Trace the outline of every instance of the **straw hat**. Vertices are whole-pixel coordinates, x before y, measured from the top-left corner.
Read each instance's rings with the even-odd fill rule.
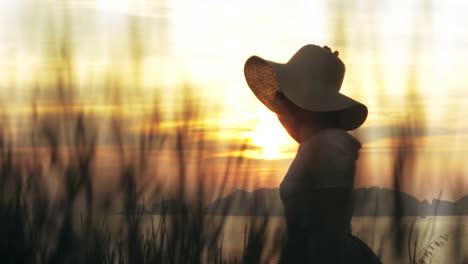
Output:
[[[344,95],[339,92],[343,81],[345,70],[345,65],[338,57],[338,52],[332,53],[328,47],[322,47],[315,45],[306,45],[297,51],[291,59],[285,64],[266,60],[257,56],[250,57],[245,63],[244,72],[248,85],[259,100],[272,111],[278,114],[285,112],[287,107],[277,95],[279,91],[291,102],[301,109],[312,112],[336,112],[339,116],[339,126],[346,130],[353,130],[359,127],[367,117],[367,107],[363,104]]]

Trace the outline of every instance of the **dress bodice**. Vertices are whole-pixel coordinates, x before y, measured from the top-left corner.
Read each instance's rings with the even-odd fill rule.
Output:
[[[359,141],[345,131],[338,129],[328,129],[320,132],[300,144],[296,155],[280,186],[281,191],[289,193],[292,192],[300,192],[304,191],[309,192],[315,189],[338,187],[353,188],[354,182],[355,165],[358,157],[361,145]]]
[[[289,247],[293,249],[292,255],[300,256],[301,252],[315,252],[323,255],[314,256],[319,259],[325,256],[326,249],[322,248],[327,245],[334,250],[327,258],[332,255],[336,257],[343,256],[339,250],[344,250],[345,236],[351,233],[350,225],[352,214],[352,195],[354,184],[354,177],[356,162],[361,144],[353,137],[344,130],[334,129],[328,129],[320,132],[308,140],[300,144],[297,154],[280,186],[280,196],[284,206],[288,229]],[[307,249],[299,250],[305,245]]]

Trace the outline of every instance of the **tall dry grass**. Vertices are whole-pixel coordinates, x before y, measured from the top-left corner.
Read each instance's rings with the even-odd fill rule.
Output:
[[[124,114],[126,91],[130,90],[143,94],[141,74],[145,52],[142,27],[138,20],[131,19],[128,24],[129,46],[132,65],[131,82],[133,87],[124,87],[128,81],[119,80],[119,76],[109,76],[109,80],[102,89],[108,91],[109,104],[114,106],[108,115],[90,112],[78,97],[78,81],[75,75],[71,22],[67,13],[60,15],[61,30],[54,30],[53,22],[49,22],[48,39],[56,39],[57,43],[44,52],[53,63],[47,86],[42,84],[38,76],[36,90],[38,94],[46,93],[55,110],[51,112],[44,111],[44,104],[39,99],[31,102],[29,125],[21,130],[22,136],[18,137],[5,119],[0,125],[0,260],[4,263],[269,263],[277,259],[282,243],[282,237],[279,231],[270,244],[267,227],[272,218],[264,210],[261,196],[255,197],[251,210],[257,213],[251,215],[245,229],[242,254],[235,257],[224,251],[227,214],[214,218],[204,213],[207,203],[228,193],[233,179],[244,174],[247,162],[242,154],[250,145],[243,138],[230,151],[239,155],[226,157],[222,162],[223,173],[219,173],[219,160],[215,165],[208,151],[214,144],[224,145],[222,141],[209,138],[202,122],[207,110],[190,86],[180,91],[181,97],[173,109],[167,109],[159,97],[154,98],[151,111],[137,121],[130,119]],[[435,233],[436,216],[422,229],[417,229],[417,220],[405,223],[403,214],[405,210],[400,191],[410,184],[417,152],[416,132],[425,128],[425,108],[420,108],[409,118],[400,120],[394,132],[396,145],[393,161],[394,214],[391,227],[382,237],[375,237],[375,219],[363,237],[380,256],[384,254],[383,244],[389,240],[393,245],[392,249],[411,263],[431,263],[434,255],[450,241],[453,254],[460,260],[464,259],[463,223],[460,217],[453,225],[455,237]],[[114,182],[114,186],[105,186],[99,171],[99,150],[104,147],[111,147],[113,174],[105,181]],[[346,19],[342,2],[335,11],[339,19],[335,25],[335,45],[346,47]],[[417,82],[417,68],[408,73],[408,110],[414,105],[422,105]],[[381,88],[382,68],[375,71],[381,104],[385,104],[385,91]],[[147,208],[155,201],[160,201],[159,217],[149,217]],[[163,126],[166,110],[174,115],[175,125],[169,128]],[[171,175],[166,175],[162,168],[167,162],[167,156],[174,161]],[[417,61],[419,39],[414,39],[412,60]],[[165,190],[165,180],[169,176],[172,182],[170,191]],[[251,178],[247,175],[242,178],[245,188]],[[130,134],[128,127],[138,127],[137,133]],[[229,204],[220,211],[229,212]],[[378,49],[378,43],[373,43],[373,48]]]
[[[61,30],[56,30],[53,22],[49,22],[48,39],[58,40],[45,51],[45,59],[52,63],[46,87],[42,86],[38,75],[36,94],[48,93],[47,104],[55,110],[47,113],[43,102],[33,99],[28,129],[23,128],[19,139],[4,124],[0,136],[1,167],[0,180],[0,227],[2,238],[0,245],[0,258],[3,263],[237,263],[248,258],[251,264],[259,261],[263,242],[255,237],[263,237],[265,231],[261,225],[250,225],[243,257],[223,256],[223,231],[226,216],[208,217],[204,211],[208,202],[226,193],[233,176],[242,172],[244,162],[242,154],[248,144],[241,142],[229,150],[240,154],[214,162],[207,155],[207,143],[223,145],[208,137],[204,127],[198,124],[204,119],[204,108],[196,98],[191,87],[183,89],[174,109],[164,109],[159,98],[155,97],[151,112],[139,120],[140,125],[126,117],[122,110],[125,106],[123,83],[118,76],[111,76],[103,90],[109,91],[108,98],[113,110],[106,116],[88,111],[86,105],[78,97],[78,81],[75,75],[71,23],[66,7],[59,17]],[[135,18],[128,22],[129,43],[132,66],[132,87],[125,87],[141,94],[143,90],[141,81],[144,53],[141,26]],[[111,148],[113,174],[104,179],[111,187],[103,183],[98,156],[102,148]],[[149,205],[160,200],[161,210],[157,219],[147,215]],[[163,117],[169,110],[174,116],[175,127],[163,128]],[[171,169],[172,175],[163,175],[160,169],[168,159],[172,164]],[[171,177],[171,191],[164,190],[164,177]],[[181,206],[171,206],[168,197],[178,202]],[[129,126],[139,127],[136,133],[129,133]],[[224,174],[218,175],[220,163],[224,168]],[[151,218],[150,223],[145,222],[144,218]],[[58,18],[51,16],[50,21]]]

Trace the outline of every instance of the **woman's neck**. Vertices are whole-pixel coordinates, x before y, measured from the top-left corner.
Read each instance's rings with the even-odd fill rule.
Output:
[[[301,142],[303,142],[313,137],[318,133],[324,130],[332,128],[332,126],[325,124],[321,123],[317,123],[313,125],[309,123],[310,124],[304,124],[300,127],[299,134],[299,135]]]

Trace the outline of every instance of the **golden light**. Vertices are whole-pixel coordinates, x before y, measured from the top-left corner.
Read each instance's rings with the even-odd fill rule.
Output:
[[[128,0],[99,0],[97,1],[96,2],[96,8],[107,11],[116,12],[128,12],[130,7],[130,1]]]
[[[248,135],[251,141],[251,144],[260,148],[259,151],[248,153],[248,156],[253,158],[273,160],[274,159],[290,158],[291,153],[286,153],[285,149],[293,145],[298,145],[287,133],[278,120],[276,115],[266,109],[263,109],[257,113],[259,118],[252,131]]]

